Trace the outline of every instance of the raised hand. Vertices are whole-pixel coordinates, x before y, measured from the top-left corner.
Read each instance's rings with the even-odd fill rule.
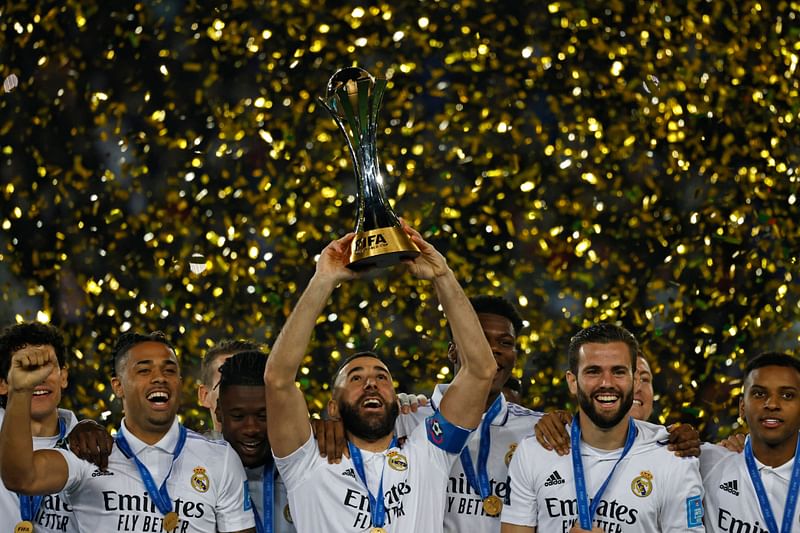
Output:
[[[330,243],[322,250],[316,269],[316,275],[337,283],[358,277],[358,273],[346,267],[349,262],[350,254],[350,247],[355,234],[351,232],[339,239],[335,240]]]
[[[409,226],[405,221],[401,219],[402,229],[409,235],[411,239],[421,252],[419,256],[412,260],[403,260],[411,274],[420,279],[432,280],[440,276],[447,274],[450,270],[443,255],[436,250],[432,245],[423,239],[420,233]]]
[[[58,368],[58,361],[54,349],[50,346],[33,346],[27,345],[13,353],[7,381],[10,392],[32,392],[35,387],[43,382],[50,374]]]

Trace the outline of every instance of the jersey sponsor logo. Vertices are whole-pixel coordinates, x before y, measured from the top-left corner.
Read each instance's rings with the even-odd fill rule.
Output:
[[[509,449],[505,455],[504,461],[506,466],[508,467],[509,466],[517,447],[517,443],[514,443],[510,444]]]
[[[545,482],[544,485],[546,487],[564,484],[567,482],[560,475],[557,470],[554,470]]]
[[[353,478],[354,479],[356,479],[356,475],[354,469],[352,468],[348,468],[344,472],[343,471],[341,475]]]
[[[388,463],[391,468],[396,471],[403,471],[407,470],[408,466],[408,461],[406,457],[398,452],[394,451],[388,453],[387,456]]]
[[[620,523],[631,525],[637,523],[639,510],[628,506],[615,500],[609,501],[602,499],[599,504],[595,516],[595,524],[607,531],[612,531],[615,525],[618,527]],[[571,524],[578,515],[576,498],[563,500],[556,497],[545,498],[544,505],[544,509],[550,518],[557,519],[564,519]]]
[[[757,519],[753,522],[747,522],[734,517],[732,513],[720,507],[718,514],[717,521],[717,529],[718,531],[734,533],[770,533]]]
[[[65,532],[70,522],[72,509],[66,500],[62,499],[59,494],[43,496],[41,505],[35,519],[36,526],[53,531]],[[34,531],[40,528],[36,527]]]
[[[191,478],[191,485],[197,492],[204,493],[208,491],[210,486],[210,481],[205,468],[201,467],[197,467],[193,469],[193,474]]]
[[[386,524],[391,525],[392,521],[401,516],[405,516],[405,511],[403,497],[412,492],[411,486],[406,481],[402,481],[394,485],[384,492],[384,500],[386,508]],[[371,523],[369,500],[367,496],[359,490],[353,489],[347,489],[343,502],[345,506],[356,510],[357,514],[354,519],[352,527],[356,529],[368,529]]]
[[[736,479],[720,484],[719,487],[720,489],[729,493],[735,496],[739,496],[738,485],[738,479]]]
[[[692,496],[686,499],[687,521],[687,527],[692,528],[697,527],[701,527],[703,524],[702,520],[703,516],[703,509],[701,496],[697,495],[696,496]]]
[[[652,483],[653,475],[650,471],[642,471],[631,483],[631,489],[634,495],[643,498],[648,496],[651,494],[653,487]]]

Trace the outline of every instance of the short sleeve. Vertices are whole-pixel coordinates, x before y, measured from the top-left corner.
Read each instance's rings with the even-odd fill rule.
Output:
[[[288,491],[290,492],[300,485],[315,467],[317,463],[320,459],[315,438],[312,431],[307,441],[299,448],[287,456],[282,458],[275,456],[275,463]]]
[[[699,461],[695,458],[681,458],[673,457],[674,461],[669,470],[670,476],[667,490],[663,495],[662,509],[659,515],[661,531],[665,533],[675,533],[691,531],[706,531],[703,522],[703,504],[704,490],[700,473]]]
[[[255,527],[254,515],[248,506],[249,502],[245,497],[245,486],[247,482],[245,472],[238,456],[230,446],[225,446],[224,462],[225,466],[223,478],[219,491],[215,510],[217,523],[217,530],[221,532],[230,532]]]
[[[68,450],[58,448],[54,448],[53,451],[60,453],[64,458],[67,464],[68,472],[68,477],[65,485],[63,491],[68,493],[73,492],[77,492],[80,488],[84,480],[90,477],[96,466],[89,462],[81,459]]]
[[[501,517],[501,523],[530,527],[536,527],[538,523],[537,516],[538,512],[537,505],[537,495],[532,468],[533,463],[533,442],[532,438],[526,438],[518,446],[509,465],[508,482],[510,488],[509,505],[504,506]]]

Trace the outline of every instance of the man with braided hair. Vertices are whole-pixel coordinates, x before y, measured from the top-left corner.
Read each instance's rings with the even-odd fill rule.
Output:
[[[220,423],[223,436],[239,456],[247,474],[248,495],[246,501],[252,504],[258,532],[291,533],[295,532],[288,506],[285,485],[276,471],[268,440],[265,389],[263,378],[267,358],[264,353],[256,350],[250,350],[237,353],[226,359],[219,370],[218,399],[215,414]]]
[[[221,425],[215,413],[217,408],[218,390],[217,385],[220,378],[220,368],[223,363],[234,354],[245,351],[261,350],[262,346],[255,341],[243,339],[222,339],[206,351],[201,363],[200,376],[200,383],[197,391],[198,403],[203,407],[207,408],[210,414],[212,426],[204,433],[205,437],[214,440],[219,440],[223,438],[221,431]]]

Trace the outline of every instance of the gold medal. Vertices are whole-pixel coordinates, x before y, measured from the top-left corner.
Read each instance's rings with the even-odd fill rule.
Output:
[[[14,533],[33,533],[33,526],[32,522],[28,521],[21,521],[15,525]]]
[[[382,527],[373,527],[370,531],[370,533],[386,533],[386,530]]]
[[[179,520],[177,512],[169,512],[164,516],[163,523],[163,527],[164,531],[173,531],[178,525]]]
[[[500,498],[494,495],[490,495],[483,500],[483,508],[487,515],[492,516],[498,516],[502,510],[503,504]]]

